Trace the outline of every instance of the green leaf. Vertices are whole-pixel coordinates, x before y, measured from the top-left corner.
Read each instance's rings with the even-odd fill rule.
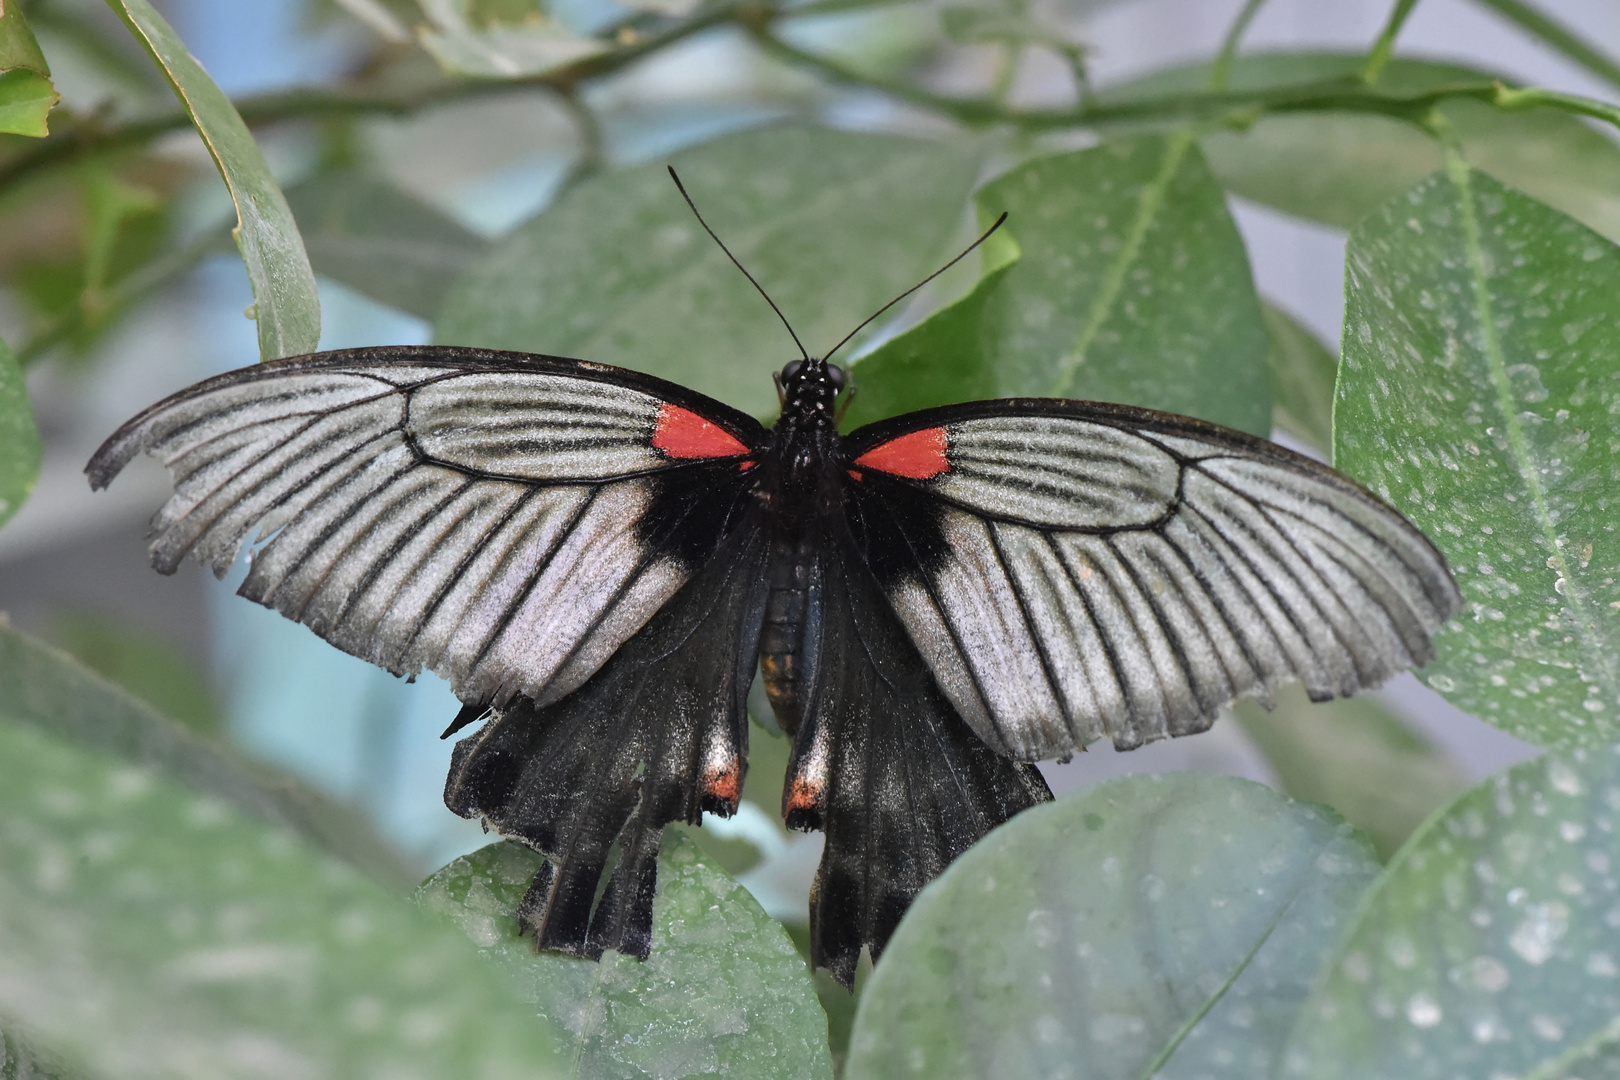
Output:
[[[86,668],[61,651],[0,625],[0,713],[14,722],[26,723],[90,751],[112,754],[135,765],[161,772],[200,792],[300,834],[318,846],[335,853],[383,881],[404,887],[420,876],[370,830],[353,809],[335,803],[294,778],[262,764],[244,762],[219,745],[204,740]]]
[[[48,135],[48,113],[61,98],[49,79],[32,71],[14,70],[0,74],[0,133],[14,134],[42,138]]]
[[[754,1078],[832,1077],[825,1023],[806,966],[782,927],[763,912],[750,896],[683,836],[667,833],[660,852],[651,954],[645,962],[610,951],[598,962],[536,951],[530,938],[519,936],[515,911],[543,859],[527,848],[508,840],[453,861],[422,885],[418,902],[455,920],[480,945],[485,955],[525,988],[527,998],[553,1028],[563,1030],[571,1076],[629,1078],[721,1074]]]
[[[1620,292],[1620,250],[1569,218],[1460,165],[1434,177],[1367,218],[1349,237],[1344,345],[1335,415],[1336,463],[1405,512],[1446,553],[1467,603],[1436,639],[1437,658],[1422,672],[1426,681],[1461,707],[1523,739],[1545,746],[1604,745],[1620,739],[1620,537],[1614,530],[1620,450],[1611,436],[1620,399],[1614,378],[1620,349],[1612,302]]]
[[[1325,453],[1332,448],[1332,408],[1337,369],[1337,358],[1313,333],[1285,312],[1270,304],[1263,304],[1262,311],[1270,336],[1271,345],[1268,352],[1273,400],[1272,425]]]
[[[191,656],[173,643],[143,630],[97,614],[66,610],[51,617],[49,637],[88,668],[156,707],[157,711],[203,736],[219,736],[223,726],[222,710],[210,690],[207,677]]]
[[[41,457],[41,444],[22,371],[9,347],[0,340],[0,525],[15,514],[32,491],[37,480]]]
[[[290,210],[255,142],[234,106],[185,47],[182,41],[146,0],[106,0],[160,65],[205,143],[228,188],[239,217],[234,234],[252,284],[261,358],[266,360],[314,351],[320,337],[320,314],[315,280]]]
[[[1607,748],[1526,762],[1471,789],[1413,839],[1370,891],[1316,991],[1299,1015],[1282,1076],[1318,1079],[1358,1077],[1613,1077],[1620,1068],[1620,948],[1615,829],[1620,823],[1620,753]]]
[[[998,295],[1010,264],[984,276],[969,294],[862,357],[851,369],[850,380],[856,391],[846,411],[844,427],[853,427],[915,409],[998,396],[1000,390],[990,358],[994,356],[993,325],[986,311],[1000,301]]]
[[[53,1056],[42,1052],[24,1040],[10,1033],[0,1031],[0,1080],[73,1080],[73,1076],[63,1064]]]
[[[601,175],[577,187],[503,241],[452,293],[435,328],[438,341],[574,356],[654,372],[763,416],[778,407],[770,375],[798,353],[777,317],[701,228],[659,163]],[[939,266],[954,238],[983,153],[976,143],[945,144],[786,126],[726,136],[672,156],[688,190],[728,246],[774,298],[812,354],[826,350],[891,298]]]
[[[0,1017],[84,1071],[108,1076],[322,1076],[513,1077],[551,1074],[555,1042],[507,978],[480,958],[461,933],[417,909],[405,898],[314,851],[293,836],[145,770],[54,740],[35,728],[0,721],[0,895]]]
[[[1363,113],[1316,113],[1265,116],[1241,132],[1221,132],[1203,139],[1203,148],[1218,179],[1233,192],[1305,218],[1347,228],[1386,199],[1405,191],[1442,165],[1439,147],[1426,133],[1405,122]],[[1440,105],[1473,165],[1620,241],[1620,203],[1613,195],[1620,186],[1620,146],[1573,115],[1552,108],[1510,113],[1478,101],[1458,99]],[[1245,90],[1356,75],[1366,58],[1361,54],[1301,53],[1241,57],[1234,66],[1232,89]],[[1419,94],[1449,83],[1490,81],[1497,75],[1451,64],[1395,59],[1379,78],[1378,89],[1391,94]],[[1200,63],[1108,90],[1109,99],[1202,89],[1208,68]]]
[[[26,20],[20,3],[0,4],[0,132],[37,137],[48,136],[48,114],[60,98],[51,81],[49,67]]]
[[[969,850],[920,894],[876,966],[857,1015],[845,1077],[1085,1077],[1089,1080],[1201,1077],[1216,1080],[1267,1076],[1324,956],[1378,867],[1364,841],[1325,811],[1291,801],[1263,786],[1226,777],[1186,774],[1170,777],[1126,777],[1023,813]]]
[[[1007,225],[1021,257],[959,303],[936,315],[943,326],[923,324],[881,348],[858,367],[863,392],[889,406],[917,407],[970,397],[1053,395],[1119,402],[1188,414],[1256,433],[1269,433],[1268,340],[1241,240],[1190,136],[1136,138],[1025,165],[982,189],[975,200],[984,220],[1008,211]]]
[[[1235,716],[1275,770],[1285,792],[1296,799],[1328,805],[1369,836],[1382,859],[1388,859],[1429,816],[1468,785],[1459,767],[1373,697],[1367,695],[1320,703],[1311,703],[1297,683],[1275,690],[1276,708],[1269,712],[1251,699],[1234,705]]]
[[[539,75],[579,59],[605,51],[607,46],[600,41],[580,36],[542,15],[538,3],[504,6],[521,8],[522,16],[513,19],[511,12],[494,10],[494,5],[478,0],[418,0],[429,22],[416,28],[421,45],[451,74],[496,78],[521,78]]]
[[[435,318],[453,282],[467,272],[488,249],[490,243],[438,210],[382,180],[350,171],[316,176],[288,190],[287,195],[315,271],[376,300],[426,320]]]

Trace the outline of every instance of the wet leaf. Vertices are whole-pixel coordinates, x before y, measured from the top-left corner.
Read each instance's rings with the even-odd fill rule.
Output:
[[[73,1074],[58,1060],[52,1055],[43,1053],[23,1039],[7,1032],[0,1031],[0,1080],[73,1080]]]
[[[764,913],[746,892],[680,834],[667,832],[660,852],[651,954],[645,962],[609,951],[600,962],[535,951],[531,938],[519,936],[515,910],[542,861],[539,855],[514,842],[500,842],[456,860],[431,877],[417,893],[419,903],[456,921],[491,960],[525,988],[527,1001],[562,1037],[573,1077],[654,1078],[717,1074],[761,1078],[831,1077],[825,1023],[805,963],[780,925]]]
[[[22,371],[9,347],[0,340],[0,525],[13,516],[32,492],[38,477],[41,455],[41,444]]]
[[[204,141],[231,194],[239,219],[234,234],[252,284],[261,358],[266,360],[314,351],[320,337],[320,315],[315,280],[289,207],[252,137],[233,105],[147,0],[107,0],[160,65]]]
[[[976,398],[1011,396],[1060,396],[1120,402],[1192,415],[1260,434],[1271,431],[1266,332],[1243,247],[1219,191],[1188,138],[1144,137],[1030,163],[984,187],[974,198],[986,225],[1004,210],[1010,215],[1003,229],[1016,244],[1017,260],[990,272],[968,296],[879,348],[855,367],[862,394],[851,408],[864,420],[883,413]]]
[[[653,372],[763,416],[778,406],[770,375],[798,353],[779,320],[692,216],[660,162],[603,175],[575,188],[508,237],[459,284],[440,315],[435,336],[441,342],[567,355]],[[671,156],[687,188],[719,235],[773,297],[812,354],[821,354],[901,290],[914,284],[946,259],[982,157],[980,147],[785,126],[727,136]]]
[[[1299,1016],[1281,1076],[1295,1078],[1400,1077],[1410,1079],[1505,1076],[1594,1080],[1615,1075],[1620,1059],[1620,858],[1614,838],[1620,825],[1620,753],[1608,748],[1528,761],[1471,789],[1412,840],[1375,884],[1322,981]]]
[[[1235,716],[1275,770],[1285,792],[1298,800],[1326,804],[1370,837],[1380,857],[1386,860],[1435,811],[1467,786],[1466,776],[1441,752],[1373,697],[1366,695],[1320,703],[1311,703],[1297,683],[1275,690],[1276,708],[1269,712],[1250,699],[1234,705]]]
[[[1613,316],[1613,299],[1620,291],[1620,250],[1569,218],[1460,165],[1380,208],[1350,235],[1347,263],[1347,310],[1335,422],[1336,463],[1412,518],[1446,555],[1465,596],[1465,607],[1436,637],[1437,656],[1421,676],[1460,707],[1525,740],[1545,746],[1607,745],[1620,737],[1620,537],[1612,527],[1620,505],[1620,444],[1614,436],[1614,410],[1620,407],[1620,333]]]
[[[403,887],[419,879],[419,873],[373,833],[352,807],[341,806],[288,775],[258,763],[248,764],[223,747],[200,738],[57,649],[0,625],[0,713],[15,723],[28,724],[89,751],[110,754],[136,766],[162,773],[197,791],[301,835],[319,847],[339,855],[384,882]]]
[[[1182,773],[1172,777],[1127,777],[1025,812],[970,849],[919,895],[875,969],[863,996],[851,1042],[847,1078],[970,1077],[1243,1078],[1268,1075],[1313,977],[1378,866],[1364,841],[1322,809],[1295,803],[1263,786],[1226,777]]]
[[[422,912],[406,899],[309,848],[297,838],[151,772],[51,738],[38,728],[0,719],[0,890],[0,1016],[79,1071],[117,1077],[409,1076],[454,1078],[551,1075],[555,1042],[504,975],[480,958],[461,933]]]

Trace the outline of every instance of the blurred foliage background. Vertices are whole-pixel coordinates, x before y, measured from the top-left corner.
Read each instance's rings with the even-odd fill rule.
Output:
[[[1264,321],[1227,327],[1218,281],[1184,315],[1187,337],[1229,335],[1233,350],[1270,351],[1270,385],[1187,383],[1188,409],[1329,456],[1336,354],[1343,317],[1346,229],[1442,165],[1440,144],[1410,122],[1436,102],[1470,162],[1612,239],[1620,236],[1620,159],[1612,132],[1564,110],[1505,111],[1489,80],[1608,100],[1620,85],[1620,12],[1602,1],[1428,0],[1424,3],[1166,0],[811,0],[782,4],[742,0],[265,0],[249,5],[183,0],[152,3],[240,114],[279,185],[307,249],[320,308],[269,310],[260,276],[292,264],[272,249],[247,272],[231,238],[239,214],[214,162],[245,153],[223,121],[206,144],[142,45],[146,4],[74,0],[11,0],[0,20],[0,127],[0,231],[0,331],[24,372],[44,451],[36,490],[0,536],[0,607],[13,627],[51,642],[206,740],[287,771],[330,800],[315,817],[352,808],[380,834],[361,843],[397,880],[423,875],[487,841],[439,801],[450,746],[436,738],[458,705],[434,677],[403,684],[234,596],[189,562],[170,580],[149,571],[140,537],[166,486],[153,466],[92,497],[82,463],[116,425],[165,393],[276,351],[433,341],[552,351],[657,371],[767,416],[773,407],[768,374],[794,355],[789,340],[717,252],[686,243],[687,215],[662,170],[679,162],[696,198],[815,349],[826,347],[879,303],[948,258],[996,203],[1030,216],[1047,203],[996,178],[1067,151],[1195,130],[1252,271]],[[1286,695],[1274,713],[1246,706],[1206,735],[1118,756],[1105,749],[1044,769],[1060,794],[1122,773],[1194,770],[1249,777],[1334,808],[1366,831],[1383,858],[1462,787],[1536,752],[1406,677],[1379,694],[1319,707]],[[1047,264],[1035,235],[951,273],[854,344],[870,390],[854,410],[865,419],[937,399],[1024,390],[951,368],[952,342],[996,282]],[[786,745],[758,728],[744,813],[688,836],[800,938],[820,838],[785,834],[775,816]],[[1398,25],[1400,53],[1377,60],[1380,96],[1334,102],[1332,79],[1364,72]],[[1176,406],[1169,378],[1143,367],[1134,403]],[[818,190],[883,195],[834,215],[811,207]],[[806,129],[874,137],[774,142],[774,132]],[[853,1005],[824,993],[839,1048]],[[766,147],[779,174],[769,186],[751,180]],[[1210,65],[1241,28],[1237,62]],[[235,194],[253,203],[253,175],[243,170]],[[956,322],[922,320],[956,301]],[[220,102],[191,98],[200,117]]]
[[[243,6],[172,0],[155,5],[241,111],[288,197],[320,284],[320,348],[426,341],[451,290],[529,289],[544,308],[548,281],[512,269],[528,252],[494,254],[504,236],[587,179],[647,163],[654,175],[674,151],[735,130],[794,121],[867,132],[974,139],[964,183],[1019,159],[1165,123],[1108,103],[1196,86],[1199,75],[1139,77],[1212,55],[1242,5],[1164,1],[946,4],[828,0],[784,6],[569,0],[542,10],[529,0],[282,0]],[[97,0],[35,0],[23,6],[61,96],[44,140],[7,136],[0,164],[0,328],[26,370],[46,449],[39,490],[0,538],[0,610],[172,713],[295,770],[363,808],[426,868],[480,841],[475,827],[447,816],[436,798],[448,750],[435,738],[454,701],[431,677],[406,687],[232,597],[189,563],[172,581],[147,571],[138,538],[162,483],[152,469],[92,498],[78,473],[90,450],[136,408],[200,377],[256,360],[250,291],[228,233],[236,218],[216,171],[167,83],[111,9]],[[1310,358],[1287,368],[1299,380],[1325,373],[1276,406],[1280,432],[1324,450],[1344,227],[1377,198],[1405,187],[1439,163],[1431,142],[1375,115],[1267,118],[1268,131],[1208,135],[1203,148],[1227,189],[1280,348]],[[1601,94],[1614,66],[1596,52],[1565,49],[1534,7],[1436,0],[1420,5],[1401,32],[1402,51],[1574,92]],[[1150,747],[1122,760],[1105,751],[1048,773],[1059,790],[1122,771],[1205,768],[1270,780],[1295,775],[1287,723],[1248,714],[1192,744]],[[1245,52],[1362,50],[1385,23],[1387,4],[1278,1],[1261,6],[1244,38]],[[1448,750],[1452,765],[1425,764],[1454,785],[1529,752],[1407,681],[1384,700]],[[1265,139],[1287,148],[1289,123],[1336,126],[1331,143],[1347,162],[1323,192],[1251,146]],[[686,378],[734,333],[725,321],[693,319],[674,305],[632,332],[687,345]],[[606,196],[593,205],[601,265],[659,261]],[[969,233],[971,222],[936,195],[933,246],[882,267],[891,292]],[[451,311],[436,339],[508,345],[513,334],[489,323],[502,297]],[[548,350],[637,366],[637,347],[572,332],[542,310],[530,321],[553,320]],[[779,279],[777,297],[810,341],[843,334],[817,296]],[[1620,34],[1613,11],[1596,2],[1560,5],[1556,19],[1594,42]],[[1006,125],[998,113],[1056,111],[1098,107],[1098,123]],[[842,244],[799,234],[773,257],[839,263]],[[706,209],[750,227],[720,175],[697,192]],[[767,373],[792,349],[769,324],[747,336]],[[1583,194],[1620,170],[1599,150],[1588,152],[1593,176],[1547,178]],[[770,384],[703,387],[765,413]],[[965,275],[930,292],[898,326],[969,284]],[[1384,828],[1394,840],[1416,822],[1409,811]],[[1605,140],[1560,127],[1542,137]],[[815,854],[798,856],[800,890]]]

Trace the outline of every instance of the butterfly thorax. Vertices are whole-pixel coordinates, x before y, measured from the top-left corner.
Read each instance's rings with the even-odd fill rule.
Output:
[[[802,714],[801,684],[806,670],[807,625],[815,625],[821,600],[820,569],[815,559],[823,547],[821,533],[842,514],[842,486],[838,479],[842,452],[836,425],[836,398],[843,385],[843,371],[818,359],[790,363],[779,376],[783,408],[762,471],[760,489],[773,535],[769,592],[759,651],[763,683],[779,724],[790,734],[797,730]]]

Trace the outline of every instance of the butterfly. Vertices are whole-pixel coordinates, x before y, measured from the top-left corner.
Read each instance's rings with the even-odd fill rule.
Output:
[[[1035,398],[969,402],[889,418],[841,435],[837,422],[844,370],[805,351],[777,374],[782,411],[773,429],[716,400],[650,375],[570,358],[446,346],[356,348],[272,361],[209,379],[149,407],[107,439],[85,470],[100,489],[143,449],[167,465],[175,493],[154,519],[153,566],[172,573],[189,551],[222,577],[254,535],[250,567],[238,592],[398,676],[437,671],[466,705],[445,734],[484,722],[454,747],[445,803],[547,856],[517,911],[540,947],[598,958],[605,949],[648,956],[660,836],[668,823],[736,812],[746,769],[749,689],[758,671],[777,721],[793,742],[781,807],[789,827],[826,834],[810,902],[812,961],[850,988],[863,946],[876,958],[919,890],[994,826],[1052,796],[1033,764],[1107,737],[1120,749],[1205,730],[1226,703],[1299,679],[1313,700],[1351,694],[1431,657],[1431,634],[1461,603],[1443,556],[1397,512],[1348,477],[1272,443],[1198,420],[1123,405]]]

